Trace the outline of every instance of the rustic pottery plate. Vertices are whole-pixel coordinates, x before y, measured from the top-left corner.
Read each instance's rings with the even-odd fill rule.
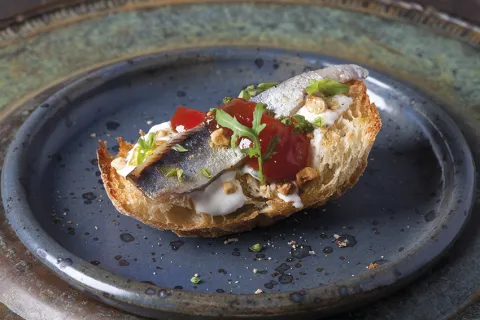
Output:
[[[133,313],[154,317],[174,316],[195,317],[317,317],[335,314],[383,297],[408,283],[432,266],[456,239],[468,219],[475,193],[475,168],[467,141],[446,110],[455,109],[455,102],[468,103],[476,97],[464,95],[457,101],[449,86],[450,77],[456,76],[455,92],[475,88],[474,72],[455,68],[453,63],[431,55],[432,51],[453,43],[463,50],[462,62],[478,63],[468,46],[404,25],[405,31],[398,31],[394,22],[359,13],[308,5],[234,3],[228,4],[178,5],[116,12],[78,27],[74,32],[85,46],[64,59],[43,61],[61,66],[76,61],[102,64],[56,83],[55,89],[46,90],[33,112],[16,133],[5,159],[2,172],[2,196],[8,219],[23,243],[47,266],[73,286],[107,303]],[[136,138],[139,130],[169,119],[178,105],[206,110],[219,104],[223,96],[232,95],[252,82],[279,81],[308,70],[345,62],[360,63],[372,71],[367,83],[371,97],[380,109],[383,127],[372,150],[367,170],[355,188],[340,198],[319,209],[305,210],[267,229],[259,229],[231,236],[239,241],[225,245],[225,237],[214,239],[179,238],[171,232],[155,230],[116,212],[106,195],[99,177],[95,154],[98,139],[107,141],[113,153],[117,147],[114,137]],[[399,39],[406,33],[418,42],[410,47],[392,47],[393,39]],[[112,28],[121,41],[95,34],[102,23]],[[70,36],[60,33],[48,42],[55,47]],[[266,247],[261,253],[249,252],[248,247],[259,242]],[[349,247],[339,248],[333,235],[348,239]],[[194,285],[189,279],[197,272],[203,281]],[[301,246],[295,252],[287,243],[294,240]],[[384,25],[384,29],[369,26],[372,22]],[[36,79],[24,86],[39,86]],[[442,63],[443,68],[439,74],[435,66]],[[4,100],[13,99],[15,93],[9,93]],[[37,101],[26,97],[22,104]],[[113,57],[127,56],[113,61],[105,62]],[[31,42],[30,50],[40,50]],[[98,52],[90,51],[95,47],[104,49]],[[4,81],[13,81],[10,73]],[[141,19],[142,25],[130,21]],[[263,294],[253,295],[258,288]]]

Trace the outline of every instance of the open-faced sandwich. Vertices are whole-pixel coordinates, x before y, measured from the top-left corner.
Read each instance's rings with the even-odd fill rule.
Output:
[[[225,98],[223,106],[205,112],[179,107],[171,121],[153,126],[147,133],[141,132],[137,143],[133,145],[118,137],[119,151],[115,157],[109,154],[105,143],[101,142],[97,154],[102,177],[107,193],[115,207],[121,212],[155,228],[171,230],[181,236],[195,236],[212,237],[249,230],[257,226],[267,226],[304,208],[320,206],[330,199],[337,197],[356,183],[366,167],[368,155],[381,126],[381,121],[375,105],[370,103],[365,84],[361,80],[368,76],[367,70],[355,65],[336,65],[323,69],[304,73],[279,84],[267,83],[247,87],[237,98]]]

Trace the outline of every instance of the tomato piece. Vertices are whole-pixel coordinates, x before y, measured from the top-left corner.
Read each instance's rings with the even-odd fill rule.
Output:
[[[263,167],[264,176],[270,181],[295,180],[297,173],[307,166],[310,153],[310,139],[303,133],[293,133],[293,126],[286,126],[279,121],[268,116],[264,115],[261,122],[268,124],[263,131],[259,134],[262,154],[265,154],[271,141],[275,135],[278,135],[278,143],[275,152],[271,158],[264,162]],[[251,158],[247,164],[258,171],[258,158]]]
[[[226,112],[237,119],[240,123],[248,127],[252,126],[253,117],[253,113],[256,105],[256,103],[247,101],[243,99],[239,98],[234,98],[228,103],[218,108]],[[214,119],[207,119],[206,123],[208,126],[210,131],[213,132],[220,127]],[[229,137],[234,133],[228,128],[224,128],[224,134]]]
[[[197,110],[191,109],[181,106],[179,106],[176,111],[171,120],[171,125],[172,129],[177,130],[176,128],[179,126],[183,126],[183,129],[186,130],[193,128],[202,123],[205,117],[205,113]]]
[[[307,166],[310,153],[310,141],[305,133],[293,133],[294,126],[286,126],[279,120],[267,114],[263,114],[261,122],[267,125],[260,133],[259,138],[263,156],[267,151],[270,143],[274,136],[278,135],[278,143],[271,158],[264,162],[263,167],[264,176],[270,181],[295,180],[297,173]],[[243,99],[236,98],[220,108],[235,118],[242,124],[248,127],[252,127],[253,113],[255,109],[256,103],[247,101]],[[248,160],[247,164],[258,171],[258,159],[255,157]],[[214,120],[207,121],[211,132],[220,126]],[[233,133],[228,129],[224,129],[227,136]]]

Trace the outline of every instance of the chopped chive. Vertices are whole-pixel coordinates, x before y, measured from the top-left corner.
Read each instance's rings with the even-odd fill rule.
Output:
[[[293,125],[292,124],[292,122],[290,118],[288,117],[286,117],[281,120],[281,121],[284,125],[289,126]]]
[[[199,284],[201,281],[201,279],[197,276],[193,276],[195,277],[192,277],[190,281],[195,284]]]
[[[249,248],[249,249],[254,252],[258,252],[262,251],[263,247],[258,243],[253,245]]]
[[[312,123],[314,126],[318,128],[324,126],[325,124],[325,123],[322,117],[317,117],[317,119],[316,117]]]
[[[181,181],[183,178],[183,170],[178,168],[173,168],[164,175],[167,177],[172,177],[176,176],[179,181]]]
[[[200,171],[200,173],[204,176],[209,179],[212,178],[211,171],[207,168],[202,168]]]
[[[173,146],[172,149],[178,152],[188,152],[188,149],[187,149],[179,144],[177,144]]]

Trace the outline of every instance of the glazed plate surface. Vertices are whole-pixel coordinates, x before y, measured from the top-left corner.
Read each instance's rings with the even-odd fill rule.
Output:
[[[220,105],[223,97],[235,95],[246,85],[270,81],[280,81],[305,71],[345,62],[321,55],[263,48],[216,48],[170,51],[130,59],[99,69],[62,88],[39,106],[17,133],[5,161],[2,179],[2,195],[8,218],[27,247],[60,276],[75,286],[108,303],[139,314],[153,316],[182,313],[187,316],[244,315],[292,316],[300,312],[313,316],[328,315],[380,298],[412,280],[434,262],[449,246],[461,230],[469,215],[474,191],[474,167],[469,149],[460,131],[433,99],[373,69],[366,82],[370,96],[379,108],[383,125],[370,155],[367,168],[357,185],[343,196],[318,209],[304,210],[268,228],[215,239],[181,238],[170,232],[155,230],[117,212],[110,202],[100,180],[95,153],[98,139],[107,141],[111,153],[117,152],[116,136],[135,142],[139,129],[148,130],[150,126],[169,120],[178,105],[205,110]],[[340,248],[335,242],[334,234],[349,238],[350,247]],[[258,242],[266,248],[260,253],[249,252],[248,248]],[[191,284],[190,279],[197,272],[202,280],[200,284]],[[296,241],[301,249],[293,251],[288,241]],[[224,244],[225,238],[237,238],[238,242]],[[258,289],[263,289],[264,295],[252,295]],[[380,267],[369,271],[372,262]]]

